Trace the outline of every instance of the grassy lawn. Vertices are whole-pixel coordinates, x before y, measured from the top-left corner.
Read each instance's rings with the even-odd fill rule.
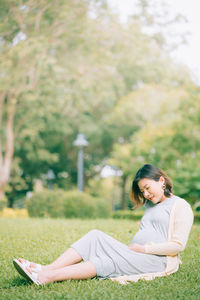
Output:
[[[0,299],[20,299],[24,300],[29,299],[40,299],[44,300],[53,299],[59,299],[88,300],[92,299],[96,300],[117,299],[123,300],[148,299],[166,299],[170,300],[175,299],[200,299],[200,241],[198,237],[200,234],[200,224],[194,224],[186,250],[181,256],[183,262],[178,272],[167,277],[162,278],[158,278],[152,281],[141,281],[123,286],[116,282],[95,279],[82,281],[68,281],[56,283],[52,283],[43,287],[37,286],[28,282],[19,275],[14,268],[12,262],[12,258],[24,257],[32,261],[44,264],[50,262],[63,252],[70,244],[78,239],[92,229],[99,229],[109,234],[115,238],[127,244],[131,241],[133,235],[138,229],[138,225],[136,221],[126,220],[76,220],[30,219],[8,219],[0,218]]]

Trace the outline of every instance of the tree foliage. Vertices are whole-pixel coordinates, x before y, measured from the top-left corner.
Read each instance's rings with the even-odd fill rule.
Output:
[[[32,190],[36,179],[40,178],[45,183],[47,170],[52,169],[55,174],[54,186],[69,190],[76,182],[76,150],[72,144],[78,132],[84,132],[89,142],[85,157],[85,174],[86,184],[99,172],[109,159],[123,170],[123,196],[126,191],[126,184],[136,169],[146,159],[165,166],[164,161],[168,162],[168,168],[171,172],[179,154],[183,156],[190,152],[195,163],[197,156],[197,134],[192,140],[192,147],[188,145],[189,128],[197,128],[196,107],[187,122],[183,124],[188,107],[193,107],[193,98],[198,99],[198,93],[188,92],[188,87],[194,88],[185,68],[171,61],[164,39],[162,43],[144,30],[147,23],[152,27],[159,23],[155,16],[150,16],[146,1],[139,1],[141,10],[138,15],[130,19],[126,26],[120,23],[117,17],[108,10],[105,1],[95,1],[71,0],[67,1],[31,0],[14,1],[10,0],[2,0],[0,10],[0,169],[0,198],[7,194],[10,206],[29,190]],[[164,155],[163,149],[167,146],[171,149]],[[180,151],[178,140],[183,144]],[[179,99],[186,98],[186,102]]]

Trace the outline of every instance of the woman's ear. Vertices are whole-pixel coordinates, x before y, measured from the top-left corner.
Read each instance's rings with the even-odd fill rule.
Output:
[[[161,184],[165,183],[165,180],[163,176],[162,177],[161,175],[159,180]]]

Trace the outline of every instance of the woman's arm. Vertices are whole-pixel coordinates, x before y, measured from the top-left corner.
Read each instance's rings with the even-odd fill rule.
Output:
[[[129,245],[129,249],[136,252],[145,253],[145,246],[143,245],[138,244],[134,243],[136,244],[131,244]]]
[[[163,243],[159,243],[155,244],[153,243],[149,243],[144,246],[145,248],[145,253],[151,254],[162,255],[167,255],[172,256],[176,255],[185,249],[185,248],[193,222],[193,213],[191,208],[189,204],[184,200],[182,201],[176,205],[174,217],[174,221],[173,225],[171,238],[169,242]]]
[[[163,243],[155,243],[151,242],[144,245],[134,244],[129,245],[130,250],[142,253],[161,255],[167,255],[172,256],[176,255],[182,251],[183,251],[186,245],[192,225],[193,221],[193,213],[191,208],[189,204],[184,200],[182,201],[176,206],[176,210],[174,215],[174,219],[172,231],[172,235],[170,241]]]

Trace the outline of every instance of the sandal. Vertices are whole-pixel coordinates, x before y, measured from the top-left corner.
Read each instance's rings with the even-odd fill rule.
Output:
[[[37,285],[42,285],[42,284],[38,279],[38,273],[37,273],[33,271],[29,272],[26,268],[28,268],[17,259],[14,259],[13,262],[14,266],[20,275],[21,275],[27,279],[31,281]]]
[[[35,265],[33,268],[31,265],[32,262],[29,261],[24,259],[19,258],[18,260],[24,267],[28,267],[33,271],[37,273],[41,271],[42,271],[42,266],[43,265],[34,263]]]

